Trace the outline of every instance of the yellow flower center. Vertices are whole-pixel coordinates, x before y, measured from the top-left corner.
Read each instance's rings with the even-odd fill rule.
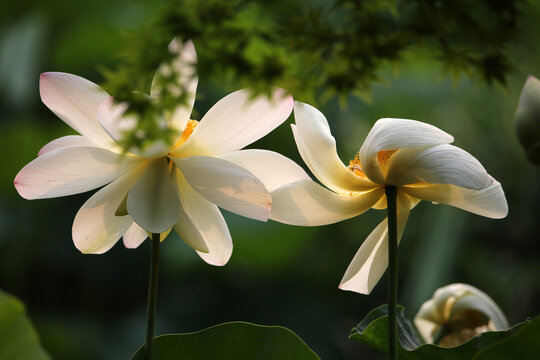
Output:
[[[355,158],[351,160],[350,160],[348,168],[354,175],[364,178],[366,177],[361,167],[361,164],[359,158],[359,153],[356,153]]]
[[[193,132],[193,131],[198,124],[198,122],[199,121],[190,119],[187,124],[176,144],[173,146],[172,150],[174,150],[181,146],[182,144],[186,142]]]

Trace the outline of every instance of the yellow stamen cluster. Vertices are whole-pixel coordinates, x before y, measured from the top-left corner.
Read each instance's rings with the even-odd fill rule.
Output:
[[[356,153],[355,158],[351,160],[350,160],[348,168],[354,175],[365,178],[366,177],[361,167],[361,164],[359,158],[359,153]]]
[[[199,121],[190,119],[187,124],[176,144],[174,145],[173,149],[176,149],[184,143],[191,135],[193,131],[198,124],[198,122]]]
[[[382,150],[384,151],[379,151],[377,154],[377,158],[381,167],[385,167],[388,161],[391,157],[397,150]]]

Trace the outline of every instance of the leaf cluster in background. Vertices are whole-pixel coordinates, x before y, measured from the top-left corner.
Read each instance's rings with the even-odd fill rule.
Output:
[[[255,94],[264,93],[271,86],[280,86],[290,91],[297,99],[315,104],[337,96],[344,100],[350,94],[368,94],[372,83],[379,80],[378,72],[384,64],[399,62],[407,51],[426,51],[441,61],[445,71],[457,76],[464,73],[479,81],[505,83],[505,77],[511,69],[505,47],[515,39],[520,12],[526,5],[524,0],[489,1],[439,0],[338,0],[331,4],[299,0],[224,1],[220,0],[168,0],[143,29],[132,33],[131,40],[123,52],[124,64],[115,70],[103,70],[106,77],[105,88],[120,101],[128,102],[132,113],[139,117],[139,134],[144,134],[144,139],[167,139],[168,134],[162,134],[156,120],[163,111],[169,111],[185,99],[172,97],[152,101],[132,90],[147,92],[153,75],[158,66],[171,60],[166,44],[174,37],[194,41],[199,56],[197,71],[207,80],[218,82],[232,88],[251,87]],[[127,148],[144,145],[141,138],[128,133],[124,144]]]

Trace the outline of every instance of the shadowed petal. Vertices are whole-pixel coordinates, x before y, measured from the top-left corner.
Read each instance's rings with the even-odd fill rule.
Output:
[[[270,219],[284,223],[293,225],[306,226],[314,226],[330,224],[344,220],[358,215],[366,211],[372,207],[384,193],[384,189],[382,187],[352,196],[346,195],[339,195],[321,186],[309,179],[310,180],[300,180],[277,189],[272,194],[272,205]]]
[[[377,226],[362,244],[346,271],[342,280],[339,286],[340,289],[352,291],[364,294],[369,294],[380,279],[388,266],[388,233],[387,218]],[[397,202],[397,223],[398,245],[401,239],[410,210],[410,201],[406,195],[398,191]]]
[[[231,162],[217,158],[202,156],[194,156],[183,159],[174,158],[173,160],[185,177],[188,183],[200,194],[206,199],[222,208],[240,215],[262,221],[266,221],[269,214],[271,203],[271,199],[267,190],[261,181],[251,173],[245,169]]]
[[[148,235],[146,231],[134,222],[132,220],[132,223],[123,236],[123,243],[126,248],[130,249],[134,249],[141,245],[148,237]]]
[[[100,148],[84,146],[71,146],[48,152],[35,159],[20,170],[14,181],[15,186],[20,195],[27,199],[51,198],[81,193],[102,186],[116,179],[135,168],[142,163],[143,159],[134,156],[122,155]]]
[[[162,233],[169,229],[178,221],[180,204],[176,186],[171,178],[167,165],[166,158],[149,161],[144,172],[128,193],[127,202],[127,209],[129,214],[137,224],[147,231],[153,233]]]
[[[62,137],[58,138],[48,143],[41,148],[38,153],[38,157],[48,152],[61,148],[71,146],[97,146],[87,138],[83,136],[77,135],[69,135]]]

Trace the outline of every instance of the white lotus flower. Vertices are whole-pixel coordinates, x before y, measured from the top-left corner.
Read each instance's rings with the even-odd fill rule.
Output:
[[[296,124],[292,128],[298,149],[304,161],[311,171],[326,188],[309,179],[299,179],[272,192],[273,202],[270,219],[293,225],[312,226],[334,223],[356,216],[371,208],[386,209],[385,185],[397,186],[397,212],[398,240],[400,240],[411,208],[421,200],[447,204],[490,218],[504,218],[508,211],[506,200],[500,184],[492,178],[475,158],[460,148],[448,144],[454,140],[452,136],[431,125],[413,120],[387,118],[378,120],[374,125],[357,155],[346,167],[336,153],[336,144],[324,115],[310,105],[296,101],[294,111]],[[340,289],[369,294],[388,266],[387,220],[385,219],[373,231],[363,243],[350,264],[340,284]]]
[[[50,198],[80,193],[103,186],[84,204],[75,217],[72,232],[75,245],[83,253],[103,253],[110,249],[123,235],[125,247],[136,248],[147,236],[146,232],[161,233],[163,239],[171,228],[209,264],[224,265],[232,253],[232,243],[228,228],[217,206],[241,215],[264,221],[268,219],[271,203],[270,191],[287,181],[287,177],[280,177],[263,167],[257,170],[265,179],[265,184],[255,175],[240,164],[273,163],[275,170],[294,168],[292,174],[299,166],[277,153],[261,150],[239,150],[268,133],[287,119],[293,108],[293,98],[281,89],[275,89],[270,99],[264,96],[252,99],[248,90],[236,91],[217,102],[199,122],[190,119],[197,83],[193,65],[196,61],[196,53],[192,41],[184,44],[174,39],[168,48],[179,56],[171,64],[177,70],[179,87],[165,89],[171,91],[188,90],[188,105],[179,106],[170,114],[164,114],[163,128],[176,130],[177,138],[172,140],[172,146],[159,142],[144,150],[128,149],[127,153],[117,144],[123,131],[133,125],[133,119],[122,117],[124,106],[115,104],[105,91],[93,83],[80,77],[64,73],[43,73],[40,80],[40,92],[43,103],[81,135],[70,135],[52,141],[39,151],[38,157],[20,171],[14,181],[19,194],[26,199]],[[150,96],[158,96],[162,90],[153,82]],[[157,72],[171,73],[171,67],[163,65]]]
[[[443,287],[436,290],[432,298],[423,304],[414,319],[417,328],[427,343],[435,343],[447,347],[460,345],[476,335],[486,331],[507,330],[509,326],[505,316],[495,302],[486,294],[473,286],[459,283],[455,283]]]

